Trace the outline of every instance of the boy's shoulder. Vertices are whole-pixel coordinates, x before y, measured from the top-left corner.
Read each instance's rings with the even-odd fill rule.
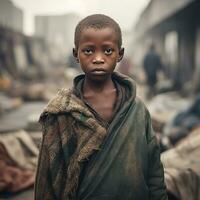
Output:
[[[74,112],[85,113],[86,115],[90,115],[89,114],[88,110],[83,101],[79,98],[73,93],[73,89],[69,88],[71,89],[60,89],[56,95],[52,100],[50,100],[46,107],[44,109],[40,116],[40,117],[39,121],[42,122],[46,116],[54,116],[58,114]]]
[[[136,96],[133,102],[132,103],[137,111],[136,113],[139,115],[137,116],[141,118],[141,122],[143,118],[144,121],[148,121],[151,117],[150,113],[145,103],[140,97]]]
[[[60,112],[64,110],[65,110],[69,103],[70,97],[71,99],[72,91],[71,89],[66,89],[62,88],[64,89],[59,89],[56,95],[49,101],[47,105],[43,111],[44,112],[53,113],[55,114]]]
[[[147,107],[144,102],[141,98],[142,97],[136,96],[135,99],[135,103],[139,106],[146,110],[147,111],[148,111]]]
[[[62,88],[64,89],[59,89],[56,95],[48,102],[46,106],[43,110],[39,118],[39,122],[41,123],[44,122],[48,115],[48,118],[52,118],[53,115],[58,113],[62,111],[63,110],[67,107],[67,101],[68,103],[71,96],[72,90],[70,89],[66,89]]]

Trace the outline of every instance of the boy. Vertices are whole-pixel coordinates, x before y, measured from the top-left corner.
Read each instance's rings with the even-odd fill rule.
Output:
[[[74,56],[85,74],[79,76],[74,79],[74,86],[72,90],[63,90],[59,92],[55,99],[52,100],[42,114],[40,120],[43,126],[43,139],[40,154],[35,189],[35,200],[66,200],[70,199],[85,200],[167,200],[164,182],[162,165],[160,161],[160,154],[152,128],[149,114],[143,103],[136,96],[136,92],[135,83],[130,79],[115,72],[113,72],[117,63],[122,59],[124,52],[122,45],[121,31],[119,25],[112,19],[107,16],[98,14],[89,16],[78,23],[75,32],[75,47],[73,51]]]

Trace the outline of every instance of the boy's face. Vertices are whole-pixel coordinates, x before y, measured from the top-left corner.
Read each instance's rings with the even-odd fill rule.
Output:
[[[122,59],[124,51],[124,49],[119,49],[118,44],[118,38],[116,33],[113,29],[108,27],[109,28],[98,29],[90,28],[84,29],[80,35],[80,36],[78,49],[74,49],[73,51],[74,55],[80,63],[82,69],[86,76],[86,78],[88,78],[92,80],[104,80],[109,77],[114,70],[117,62],[118,62]]]

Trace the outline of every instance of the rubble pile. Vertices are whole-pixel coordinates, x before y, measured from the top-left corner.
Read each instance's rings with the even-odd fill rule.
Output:
[[[164,166],[165,174],[165,180],[168,191],[174,195],[178,199],[184,200],[193,199],[200,199],[200,142],[200,127],[197,127],[194,131],[190,132],[190,134],[182,140],[173,148],[163,153],[161,158]]]
[[[185,200],[192,199],[190,200],[200,199],[200,184],[199,186],[200,178],[200,105],[200,96],[198,95],[191,97],[184,98],[177,93],[179,92],[168,92],[163,94],[159,94],[152,99],[148,104],[149,109],[152,117],[152,123],[158,139],[159,140],[162,153],[161,158],[164,166],[165,176],[165,180],[167,188],[169,195],[169,199]]]

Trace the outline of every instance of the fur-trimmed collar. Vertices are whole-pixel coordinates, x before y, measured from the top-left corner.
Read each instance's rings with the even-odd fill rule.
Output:
[[[84,104],[84,102],[73,94],[73,89],[61,89],[57,94],[55,98],[50,101],[45,109],[41,115],[40,120],[47,114],[53,114],[75,112],[81,113],[89,117],[93,116],[93,114],[89,111],[88,107]],[[124,75],[117,72],[113,72],[112,77],[114,79],[126,88],[128,92],[129,90],[130,96],[129,100],[134,100],[136,96],[136,85],[134,81],[130,78]],[[81,79],[84,79],[85,75],[80,75],[74,78],[74,87],[76,87],[76,86]]]
[[[68,113],[81,114],[87,117],[93,117],[92,113],[90,112],[88,108],[79,98],[74,95],[72,89],[60,89],[55,98],[50,101],[42,113],[39,121],[42,122],[45,117],[46,116],[50,114]]]

